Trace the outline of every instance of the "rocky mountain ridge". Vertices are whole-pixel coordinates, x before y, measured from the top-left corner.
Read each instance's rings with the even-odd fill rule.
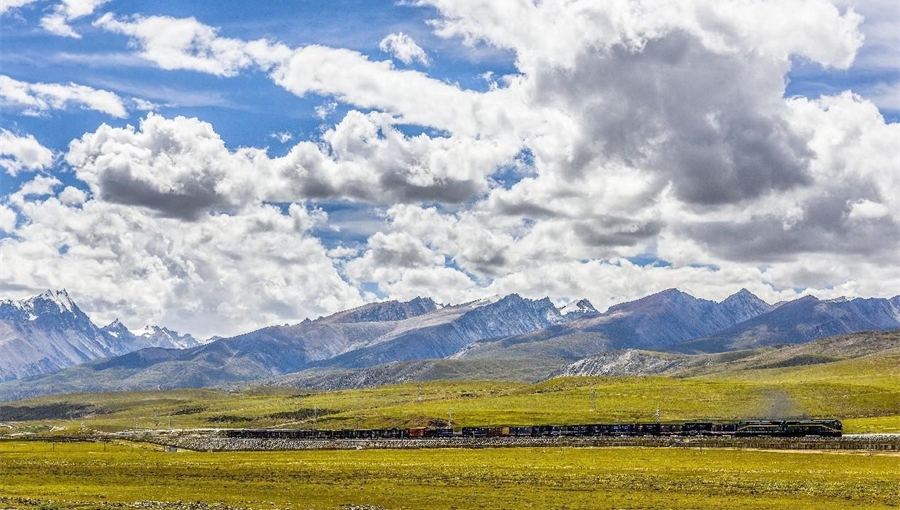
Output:
[[[198,345],[202,343],[189,335],[182,335],[165,328],[149,326],[136,333],[129,331],[121,322],[116,321],[103,328],[98,328],[70,297],[67,290],[48,291],[34,297],[18,300],[0,299],[0,381],[40,376],[93,360],[124,354],[148,347],[180,348]]]
[[[292,325],[273,326],[201,345],[194,339],[160,327],[131,332],[119,320],[98,329],[68,298],[29,307],[6,303],[0,306],[0,355],[4,346],[3,327],[15,331],[21,348],[26,323],[38,324],[41,313],[69,317],[56,319],[56,323],[73,323],[54,338],[55,342],[71,334],[80,342],[85,335],[96,340],[96,350],[40,371],[32,369],[26,376],[42,376],[37,381],[0,383],[0,394],[20,395],[64,391],[220,386],[272,379],[313,370],[316,374],[291,379],[320,385],[343,384],[335,381],[377,381],[393,373],[390,363],[402,363],[404,377],[425,377],[419,367],[428,366],[433,375],[452,365],[458,373],[484,373],[499,360],[524,367],[503,373],[533,374],[553,365],[573,373],[640,373],[675,369],[679,355],[657,351],[691,354],[751,349],[767,345],[805,342],[828,334],[877,329],[900,329],[900,299],[855,299],[822,301],[808,297],[774,307],[744,289],[720,302],[699,299],[673,288],[599,312],[586,300],[577,300],[558,308],[548,299],[527,299],[515,294],[456,305],[440,305],[428,298],[379,302]],[[421,365],[424,360],[446,360],[450,363]]]

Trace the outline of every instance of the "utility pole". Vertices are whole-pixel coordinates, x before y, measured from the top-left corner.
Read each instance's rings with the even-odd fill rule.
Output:
[[[314,417],[313,430],[317,430],[317,418],[318,410],[317,406],[314,406]]]
[[[453,411],[452,407],[448,409],[450,410],[449,411],[448,428],[452,429],[452,419]]]
[[[590,396],[591,408],[592,411],[596,411],[596,388],[591,388]]]
[[[417,384],[417,399],[418,403],[421,403],[422,401],[422,389],[421,384]]]
[[[661,414],[660,409],[658,404],[656,407],[655,417],[657,425],[659,425],[661,420]]]

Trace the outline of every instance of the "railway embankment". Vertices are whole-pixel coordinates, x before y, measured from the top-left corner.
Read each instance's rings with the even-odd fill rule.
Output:
[[[900,452],[900,435],[868,435],[827,438],[816,437],[802,438],[756,437],[748,438],[724,437],[475,437],[380,439],[286,439],[264,438],[231,438],[213,434],[185,434],[168,436],[144,436],[141,440],[170,447],[198,451],[255,451],[333,449],[412,449],[435,448],[504,448],[527,447],[634,447],[771,449],[786,450],[850,450],[880,452]]]

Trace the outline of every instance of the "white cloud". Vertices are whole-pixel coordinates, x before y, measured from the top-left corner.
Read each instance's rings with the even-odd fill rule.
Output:
[[[356,282],[380,282],[393,283],[400,279],[407,270],[414,268],[443,266],[444,261],[443,257],[431,251],[421,240],[406,233],[398,233],[386,234],[379,232],[368,239],[366,253],[361,257],[354,259],[345,266],[347,274]]]
[[[744,286],[771,302],[798,297],[795,287],[820,295],[894,295],[900,284],[895,255],[900,247],[900,124],[887,124],[874,104],[850,92],[817,100],[784,98],[786,79],[794,56],[841,69],[853,64],[862,43],[859,15],[822,0],[655,2],[543,2],[434,0],[437,35],[512,51],[517,74],[496,78],[487,92],[475,92],[352,50],[313,45],[293,49],[275,42],[231,39],[192,18],[103,16],[96,26],[128,36],[143,58],[165,69],[183,69],[224,76],[262,69],[278,85],[299,96],[318,94],[327,102],[315,112],[326,122],[340,103],[351,110],[314,139],[297,142],[285,156],[272,158],[261,148],[229,149],[211,125],[198,119],[149,114],[137,129],[103,126],[71,143],[67,161],[91,191],[92,200],[72,186],[53,198],[27,200],[22,192],[8,202],[25,222],[13,252],[31,272],[15,283],[41,289],[54,276],[38,267],[59,267],[72,274],[70,287],[86,286],[98,310],[115,310],[135,294],[134,322],[189,323],[175,303],[213,331],[216,313],[226,317],[229,330],[331,311],[362,300],[358,287],[374,283],[386,296],[405,299],[424,294],[449,303],[514,291],[530,297],[589,298],[600,308],[671,287],[718,300]],[[364,245],[325,250],[309,229],[327,224],[323,214],[302,204],[315,199],[342,199],[390,207],[383,221],[370,221]],[[401,123],[432,129],[414,137],[403,133]],[[417,58],[383,41],[397,60]],[[263,202],[296,203],[286,213]],[[642,265],[632,261],[656,258],[666,263]],[[242,301],[246,288],[260,289]],[[84,238],[99,229],[99,241]]]
[[[720,53],[763,53],[768,57],[785,59],[791,55],[801,55],[824,64],[845,67],[851,62],[862,40],[855,28],[861,19],[853,13],[841,15],[832,4],[824,0],[803,0],[740,2],[702,1],[661,3],[650,1],[620,2],[550,2],[534,3],[511,0],[423,0],[422,4],[430,5],[438,9],[442,16],[434,22],[438,34],[445,37],[461,37],[468,45],[480,42],[516,51],[520,69],[531,73],[541,66],[571,67],[580,52],[588,48],[608,48],[619,44],[639,51],[649,41],[674,30],[682,30],[700,37],[706,46]]]
[[[3,0],[0,4],[0,15],[2,15],[24,6],[41,1],[39,0]]]
[[[55,6],[52,12],[41,19],[41,26],[46,30],[56,35],[80,39],[81,37],[68,23],[82,17],[90,15],[98,8],[110,0],[63,0]]]
[[[890,216],[890,209],[884,204],[875,202],[865,199],[860,199],[850,204],[849,220],[858,220],[875,219]]]
[[[864,17],[860,28],[865,38],[865,43],[861,50],[857,60],[854,64],[855,68],[871,71],[884,70],[896,70],[900,49],[900,31],[896,30],[900,22],[900,10],[894,0],[836,0],[835,4],[844,9],[852,9]]]
[[[269,134],[269,136],[277,140],[283,144],[288,142],[293,139],[293,135],[288,132],[277,132]]]
[[[141,123],[139,131],[133,127],[113,128],[104,124],[97,131],[72,142],[66,160],[75,170],[77,176],[89,186],[93,194],[103,200],[146,207],[166,216],[192,218],[210,210],[234,210],[263,198],[262,186],[266,186],[267,175],[258,171],[256,163],[269,161],[260,149],[242,149],[231,153],[210,124],[182,117],[169,120],[151,113]]]
[[[351,111],[341,123],[323,134],[321,144],[306,141],[298,143],[283,157],[270,159],[263,149],[246,148],[230,151],[210,124],[183,117],[169,119],[150,113],[138,127],[115,128],[105,125],[71,143],[66,160],[100,200],[147,207],[165,216],[191,219],[206,211],[232,211],[259,201],[290,201],[327,198],[348,198],[379,203],[430,201],[463,202],[486,191],[490,184],[487,177],[494,169],[514,156],[515,148],[504,147],[492,140],[477,140],[461,137],[406,136],[392,127],[392,118],[384,114]]]
[[[408,65],[418,61],[426,66],[430,65],[430,60],[424,50],[409,36],[402,32],[390,34],[381,40],[378,46],[381,50]]]
[[[473,126],[472,114],[477,112],[478,95],[429,77],[417,71],[395,69],[390,61],[375,62],[355,51],[311,45],[293,51],[288,60],[282,65],[275,67],[271,75],[276,84],[299,96],[314,93],[331,96],[342,102],[365,108],[374,108],[399,116],[398,121],[456,131],[478,129]]]
[[[52,195],[54,189],[62,183],[54,177],[39,175],[22,185],[17,193],[12,196],[14,202],[19,203],[23,203],[23,199],[26,197]]]
[[[113,92],[98,89],[73,83],[63,84],[39,83],[30,83],[19,81],[4,75],[0,75],[0,103],[23,109],[25,114],[32,115],[47,115],[51,110],[66,109],[73,104],[85,109],[94,110],[105,113],[114,117],[123,118],[127,116],[127,112],[123,100]]]
[[[158,109],[159,105],[149,101],[137,98],[134,98],[132,101],[135,108],[142,111],[153,111]]]
[[[362,108],[374,108],[397,115],[398,121],[452,130],[474,132],[481,128],[482,120],[472,118],[472,114],[482,117],[503,115],[504,105],[499,97],[486,98],[479,104],[479,96],[416,71],[395,69],[390,61],[377,62],[356,51],[315,45],[294,49],[264,40],[246,41],[218,36],[218,29],[202,24],[193,18],[147,17],[118,18],[108,13],[95,22],[98,27],[130,36],[144,58],[164,69],[185,69],[222,76],[233,76],[242,70],[253,67],[268,71],[276,84],[299,96],[314,93],[326,95]],[[319,115],[327,115],[329,110],[316,110]]]
[[[8,233],[12,233],[15,229],[17,222],[17,215],[15,211],[6,205],[0,204],[0,231]]]
[[[106,30],[130,36],[139,43],[142,57],[155,63],[164,69],[184,69],[198,71],[223,76],[233,76],[242,69],[251,65],[253,61],[248,53],[247,44],[240,40],[218,37],[216,29],[202,24],[193,18],[181,19],[163,16],[144,17],[138,16],[124,20],[116,18],[112,13],[106,13],[93,24]]]
[[[52,197],[23,204],[20,213],[23,221],[14,238],[3,239],[4,264],[0,264],[0,279],[6,284],[36,291],[49,286],[73,289],[73,296],[98,324],[118,317],[128,324],[160,324],[199,335],[235,334],[272,324],[318,316],[361,304],[359,293],[341,279],[322,245],[308,234],[308,229],[322,220],[321,213],[293,203],[286,212],[272,206],[252,206],[235,215],[211,214],[191,223],[148,215],[138,209],[91,200],[78,207],[69,207]]]
[[[53,162],[53,153],[37,141],[32,135],[18,136],[4,129],[0,129],[0,165],[9,175],[14,176],[21,171],[26,170],[34,171],[48,168]]]
[[[83,191],[77,188],[68,185],[58,196],[60,202],[66,205],[79,205],[85,203],[87,200],[87,194]]]
[[[324,121],[332,114],[336,111],[337,106],[338,106],[336,102],[329,102],[322,105],[316,106],[314,110],[316,117]]]

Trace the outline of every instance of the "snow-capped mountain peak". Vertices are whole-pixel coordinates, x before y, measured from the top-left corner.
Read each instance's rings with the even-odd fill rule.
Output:
[[[69,296],[65,289],[58,291],[47,290],[40,294],[32,297],[18,300],[6,299],[0,301],[0,306],[6,308],[7,312],[18,311],[30,321],[36,320],[38,316],[49,312],[54,313],[58,312],[72,314],[76,313],[77,307]]]
[[[181,349],[198,346],[204,343],[187,334],[181,334],[164,327],[147,325],[140,329],[130,331],[118,318],[108,325],[103,327],[102,331],[107,335],[115,339],[120,346],[127,346],[127,351],[150,347],[172,348]]]
[[[559,313],[566,318],[572,318],[589,315],[599,314],[598,310],[586,299],[580,299],[582,300],[572,301],[559,309]]]
[[[60,312],[65,312],[74,313],[75,304],[69,296],[66,290],[63,289],[58,291],[47,290],[43,293],[31,300],[32,301],[40,299],[56,304]]]
[[[491,305],[498,302],[504,298],[502,296],[495,294],[494,295],[479,299],[471,302],[467,304],[470,308],[477,308],[485,306]]]
[[[131,333],[123,323],[117,318],[111,323],[100,329],[109,335],[115,338],[119,338],[123,336]]]

